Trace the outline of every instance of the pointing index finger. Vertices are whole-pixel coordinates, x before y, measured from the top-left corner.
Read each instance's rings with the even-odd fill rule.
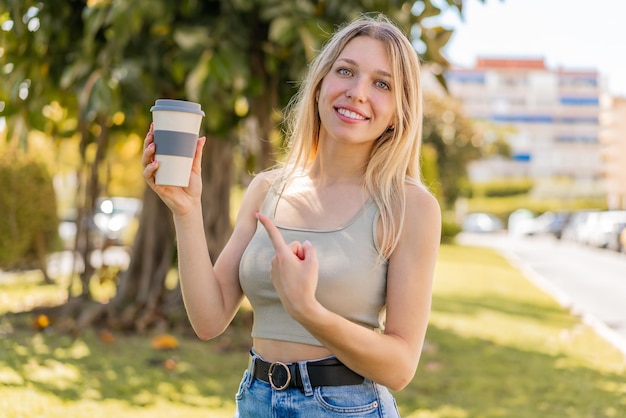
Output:
[[[266,230],[274,248],[277,253],[285,248],[286,244],[282,236],[277,228],[269,218],[259,212],[255,212],[255,217],[259,220]]]

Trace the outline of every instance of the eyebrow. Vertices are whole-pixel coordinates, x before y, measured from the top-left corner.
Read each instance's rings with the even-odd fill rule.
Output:
[[[338,61],[344,61],[348,63],[357,67],[359,66],[357,62],[355,60],[348,58],[341,57],[336,60]],[[391,79],[392,75],[386,71],[380,69],[375,71],[376,73],[380,75]]]

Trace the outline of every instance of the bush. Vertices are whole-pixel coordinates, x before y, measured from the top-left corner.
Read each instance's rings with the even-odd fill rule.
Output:
[[[0,158],[0,214],[0,268],[7,269],[41,267],[47,253],[53,250],[58,243],[58,219],[56,205],[56,199],[51,176],[43,163],[16,150],[7,149]]]
[[[442,222],[441,239],[441,243],[449,243],[447,244],[453,243],[456,236],[461,232],[462,228],[458,223],[444,219]]]
[[[508,180],[494,181],[486,183],[472,184],[472,195],[475,197],[503,197],[520,195],[524,195],[529,193],[533,186],[533,182],[527,178],[523,180]]]
[[[536,215],[549,211],[553,212],[570,211],[593,208],[598,209],[606,209],[606,201],[603,199],[576,199],[566,200],[557,198],[553,199],[537,199],[527,195],[512,196],[492,198],[476,198],[467,200],[468,205],[467,212],[486,212],[494,214],[506,224],[511,213],[518,209],[528,209]]]

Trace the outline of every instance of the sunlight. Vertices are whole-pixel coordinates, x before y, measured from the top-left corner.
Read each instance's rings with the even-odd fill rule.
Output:
[[[61,359],[82,359],[88,357],[91,353],[90,348],[81,340],[76,340],[70,347],[64,348],[56,348],[54,351],[54,357]]]
[[[66,389],[71,387],[78,383],[82,380],[80,372],[77,367],[51,359],[47,359],[41,364],[34,359],[30,359],[24,367],[24,374],[27,380],[45,384],[58,389]]]
[[[0,384],[5,385],[24,385],[24,380],[15,370],[11,368],[3,365],[0,369]]]
[[[469,415],[467,411],[461,408],[450,405],[445,405],[441,407],[434,410],[426,411],[417,411],[407,416],[406,418],[437,418],[441,417],[458,418],[467,418]]]

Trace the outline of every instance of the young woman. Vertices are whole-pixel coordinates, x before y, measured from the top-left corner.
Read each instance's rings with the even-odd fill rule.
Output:
[[[399,391],[410,382],[416,371],[425,336],[431,304],[432,279],[440,240],[440,211],[437,201],[420,182],[419,160],[422,120],[422,104],[418,56],[404,34],[384,16],[362,17],[340,28],[317,56],[290,107],[287,120],[288,154],[283,166],[258,174],[247,189],[231,238],[213,265],[209,257],[203,231],[200,166],[204,138],[199,139],[190,184],[187,188],[156,186],[153,179],[159,163],[155,159],[151,129],[146,138],[143,159],[145,180],[172,210],[177,234],[181,286],[189,319],[201,340],[220,336],[235,315],[245,294],[254,309],[250,366],[245,372],[237,396],[237,417],[399,417],[390,389]]]

